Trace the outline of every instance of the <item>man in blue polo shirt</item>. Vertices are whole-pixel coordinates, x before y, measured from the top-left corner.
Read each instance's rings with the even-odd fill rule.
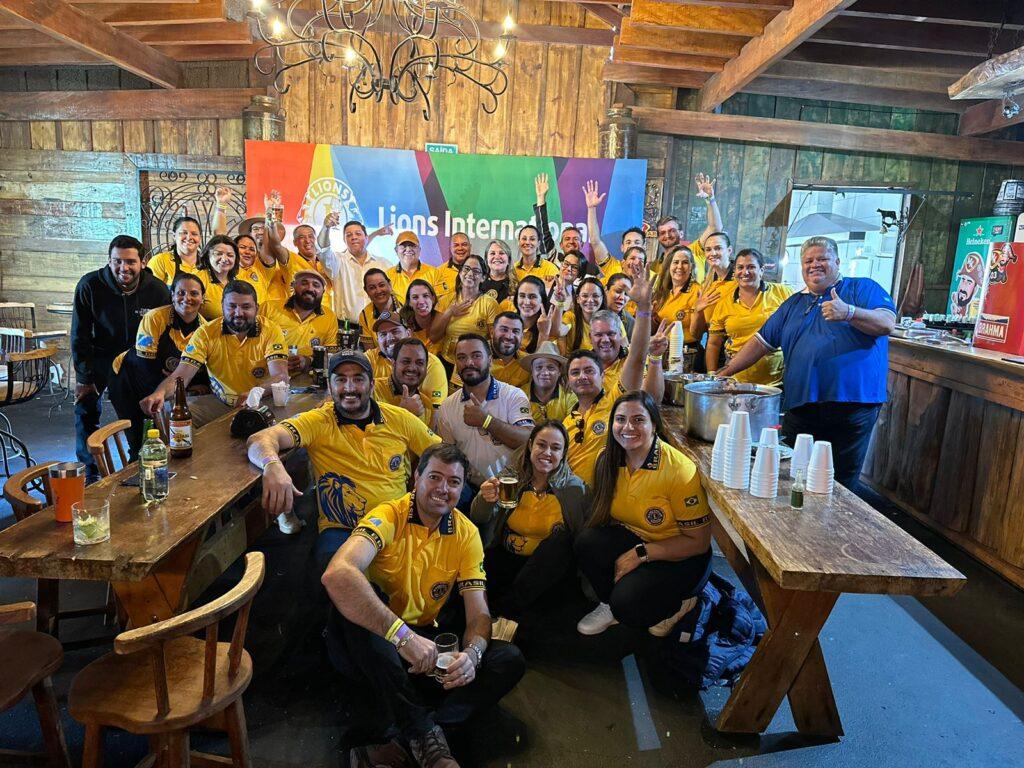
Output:
[[[766,354],[781,348],[784,355],[782,437],[791,446],[797,433],[806,432],[832,443],[836,481],[855,489],[876,417],[886,398],[888,336],[895,326],[896,310],[892,299],[880,285],[868,278],[841,278],[837,243],[827,237],[811,237],[801,246],[802,275],[807,288],[787,299],[737,355],[718,372],[720,376],[730,376],[749,367]]]

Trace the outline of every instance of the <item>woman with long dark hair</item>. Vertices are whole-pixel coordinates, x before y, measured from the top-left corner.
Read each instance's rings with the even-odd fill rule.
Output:
[[[489,275],[486,263],[480,256],[471,253],[464,262],[456,279],[455,293],[440,300],[438,308],[441,313],[432,325],[429,335],[431,343],[441,343],[441,356],[450,375],[455,363],[455,347],[458,337],[465,333],[476,333],[488,339],[491,326],[499,311],[498,301],[482,291],[482,285]]]
[[[435,287],[426,280],[416,278],[410,282],[406,293],[405,302],[398,312],[403,324],[412,331],[413,337],[419,339],[427,348],[428,352],[437,355],[440,349],[440,344],[431,342],[429,336],[430,330],[440,313],[437,308],[438,298]]]
[[[670,323],[680,322],[684,336],[684,343],[689,346],[699,346],[700,339],[695,337],[692,326],[695,313],[695,307],[700,291],[700,285],[696,277],[694,255],[689,247],[680,245],[670,249],[666,253],[654,292],[654,309],[658,320]]]
[[[239,271],[239,250],[233,239],[225,235],[215,235],[206,245],[199,258],[199,275],[206,288],[203,306],[200,311],[205,320],[219,319],[223,315],[222,304],[224,287],[235,278]]]
[[[202,243],[202,230],[198,220],[190,216],[181,216],[174,221],[172,229],[174,239],[169,250],[155,254],[146,265],[154,275],[170,286],[177,272],[183,271],[195,274],[200,274],[199,253]]]
[[[589,276],[582,279],[577,290],[572,310],[564,313],[562,320],[562,329],[566,331],[562,335],[564,353],[568,355],[577,350],[592,348],[589,329],[591,319],[596,312],[607,308],[607,294],[603,283],[598,278]]]
[[[734,275],[733,248],[730,237],[724,231],[710,233],[704,240],[703,249],[706,256],[705,275],[695,307],[693,331],[696,338],[701,338],[707,329],[715,304],[729,291]]]
[[[368,300],[361,311],[359,318],[362,339],[367,349],[376,349],[378,345],[376,335],[373,331],[374,321],[384,312],[398,313],[402,305],[395,295],[390,279],[384,271],[378,268],[371,268],[363,274],[363,288]]]
[[[547,337],[549,331],[545,326],[551,310],[551,305],[544,282],[539,278],[531,275],[523,279],[517,287],[514,296],[514,309],[519,315],[523,322],[523,338],[521,349],[528,354],[536,351],[541,336]]]
[[[259,257],[259,247],[254,237],[248,234],[241,234],[234,239],[238,252],[239,269],[236,278],[253,286],[257,294],[257,302],[261,307],[266,303],[271,282],[276,275],[277,266],[268,267],[262,263]]]
[[[618,316],[621,322],[623,332],[627,338],[631,338],[636,319],[636,305],[630,298],[629,294],[632,289],[634,281],[633,276],[623,273],[618,273],[609,277],[606,284],[607,308]]]
[[[521,282],[527,276],[534,275],[545,281],[551,281],[558,277],[559,271],[554,263],[545,258],[541,250],[541,232],[535,225],[527,224],[520,229],[518,237],[518,242],[520,258],[515,270],[517,280]]]
[[[655,636],[665,636],[692,605],[711,572],[710,512],[697,468],[691,460],[666,442],[658,408],[648,393],[636,391],[620,396],[612,406],[605,449],[597,461],[591,511],[586,530],[577,537],[575,550],[580,568],[599,597],[599,605],[579,622],[578,629],[584,635],[598,634],[618,622],[631,627],[647,627]]]
[[[498,507],[499,480],[492,477],[483,483],[472,505],[470,518],[479,526],[484,546],[489,598],[496,615],[516,620],[568,572],[573,563],[572,544],[575,535],[583,529],[586,516],[586,487],[567,465],[568,433],[561,423],[549,421],[534,427],[525,445],[514,453],[507,464],[518,476],[515,493],[516,507],[510,510]]]

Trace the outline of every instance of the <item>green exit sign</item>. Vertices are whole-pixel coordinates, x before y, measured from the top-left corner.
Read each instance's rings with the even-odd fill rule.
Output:
[[[428,143],[425,144],[425,148],[428,153],[455,154],[458,154],[458,147],[456,144],[434,143]]]

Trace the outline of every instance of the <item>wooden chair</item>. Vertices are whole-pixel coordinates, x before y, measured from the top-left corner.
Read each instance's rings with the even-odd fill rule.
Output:
[[[19,404],[32,399],[44,388],[49,380],[49,365],[56,352],[54,348],[47,347],[26,352],[0,352],[0,409]],[[4,412],[0,410],[0,461],[3,469],[2,476],[7,477],[11,475],[11,459],[22,458],[27,468],[33,464],[27,445],[15,433],[10,420]]]
[[[53,767],[70,768],[71,763],[61,725],[55,696],[50,677],[60,668],[63,658],[63,650],[56,638],[31,630],[9,630],[0,632],[0,712],[10,709],[31,691],[39,718],[46,752],[41,754],[0,750],[0,763],[7,764],[15,758],[35,762],[44,761]],[[30,621],[35,618],[35,607],[32,602],[0,606],[0,626]]]
[[[101,477],[107,477],[127,465],[129,453],[126,431],[131,427],[131,422],[127,420],[117,420],[94,431],[87,439],[87,446],[97,465]],[[121,466],[117,467],[114,462],[113,454],[115,449]]]
[[[114,651],[89,664],[74,678],[69,695],[70,714],[86,726],[82,768],[97,768],[103,764],[102,743],[104,727],[118,727],[135,734],[148,735],[158,764],[167,768],[187,768],[190,764],[189,729],[213,717],[223,715],[231,747],[231,763],[238,768],[248,768],[251,764],[242,697],[252,677],[252,661],[243,646],[251,604],[262,582],[265,569],[264,555],[259,553],[247,553],[245,571],[239,583],[226,594],[208,604],[168,620],[120,634],[114,641]],[[238,612],[230,644],[218,642],[219,622]],[[225,764],[224,758],[195,754],[197,764]],[[204,640],[191,636],[205,629]]]
[[[49,480],[49,467],[60,462],[51,461],[22,470],[9,478],[3,488],[3,495],[11,506],[16,520],[21,521],[54,503]],[[105,605],[73,610],[60,610],[59,599],[61,581],[57,579],[37,579],[37,630],[59,638],[59,622],[63,620],[103,614],[105,624],[116,615],[116,607],[111,588],[107,586],[107,597]],[[81,645],[95,644],[93,640],[79,643],[68,643],[69,648]],[[106,636],[100,642],[108,642],[110,637]],[[36,497],[33,493],[41,494],[43,499]]]

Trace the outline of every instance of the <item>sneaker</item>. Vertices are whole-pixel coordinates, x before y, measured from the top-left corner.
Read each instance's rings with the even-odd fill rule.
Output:
[[[492,631],[491,636],[492,640],[499,640],[511,643],[514,638],[519,626],[517,622],[504,617],[498,617],[492,623]]]
[[[417,739],[411,739],[409,745],[413,756],[421,768],[460,768],[452,756],[443,731],[440,726],[435,725],[432,729]]]
[[[300,532],[305,523],[292,512],[286,512],[278,515],[277,520],[278,527],[283,534],[290,535]]]
[[[650,627],[648,631],[652,635],[656,637],[666,637],[677,623],[697,604],[697,597],[694,596],[683,601],[680,608],[676,613],[662,621]]]
[[[350,768],[413,768],[412,760],[406,749],[396,739],[389,742],[351,748],[349,755],[349,762]]]
[[[610,606],[604,603],[599,603],[594,609],[580,620],[577,625],[578,632],[584,635],[596,635],[601,633],[612,626],[618,624],[612,613]]]

